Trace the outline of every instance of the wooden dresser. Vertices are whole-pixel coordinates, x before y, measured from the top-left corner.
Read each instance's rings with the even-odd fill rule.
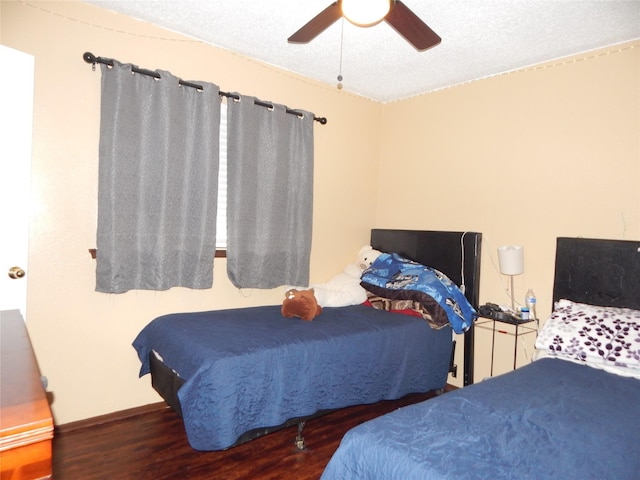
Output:
[[[25,324],[19,311],[0,311],[0,480],[17,480],[51,478],[52,470],[51,454],[54,427],[50,407],[41,381],[41,377]]]

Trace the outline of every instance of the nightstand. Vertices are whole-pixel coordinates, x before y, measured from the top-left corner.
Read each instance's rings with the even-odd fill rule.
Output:
[[[493,376],[495,338],[496,332],[503,334],[509,335],[514,337],[514,346],[513,369],[515,370],[516,366],[518,347],[518,340],[520,337],[534,333],[537,334],[537,323],[534,319],[526,320],[514,320],[502,319],[500,320],[487,317],[478,317],[474,327],[492,331],[491,350],[491,364],[490,375]],[[513,332],[496,328],[498,323],[511,325],[514,326]]]

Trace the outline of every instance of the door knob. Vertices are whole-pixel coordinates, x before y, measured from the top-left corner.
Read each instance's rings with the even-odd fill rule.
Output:
[[[19,267],[15,266],[9,269],[8,273],[9,277],[13,279],[17,279],[21,278],[25,276],[25,271]]]

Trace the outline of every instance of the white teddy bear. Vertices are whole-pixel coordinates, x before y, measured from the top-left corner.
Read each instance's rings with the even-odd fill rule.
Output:
[[[365,246],[360,249],[358,255],[358,259],[357,264],[363,271],[367,268],[383,253],[379,251],[370,246]]]
[[[370,266],[373,262],[381,253],[370,246],[365,246],[360,249],[356,264],[348,264],[345,268],[343,272],[338,274],[325,283],[312,285],[308,288],[313,288],[317,303],[322,307],[337,307],[361,304],[367,300],[366,290],[360,285],[361,277],[364,270]]]

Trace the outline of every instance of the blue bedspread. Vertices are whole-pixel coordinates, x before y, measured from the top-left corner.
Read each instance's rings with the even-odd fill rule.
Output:
[[[271,306],[170,315],[157,318],[142,330],[133,344],[142,363],[140,376],[149,373],[148,353],[152,350],[158,352],[166,365],[173,369],[186,381],[178,392],[189,442],[196,450],[220,450],[233,445],[240,435],[252,429],[277,426],[292,418],[314,414],[318,411],[403,397],[407,393],[443,388],[446,382],[452,342],[451,329],[433,330],[420,318],[386,312],[361,305],[326,309],[311,322],[283,317],[278,306]]]
[[[640,478],[640,380],[617,376],[590,367],[556,359],[542,359],[515,371],[394,412],[361,425],[348,432],[324,472],[321,480],[466,479],[570,479],[619,480]]]

